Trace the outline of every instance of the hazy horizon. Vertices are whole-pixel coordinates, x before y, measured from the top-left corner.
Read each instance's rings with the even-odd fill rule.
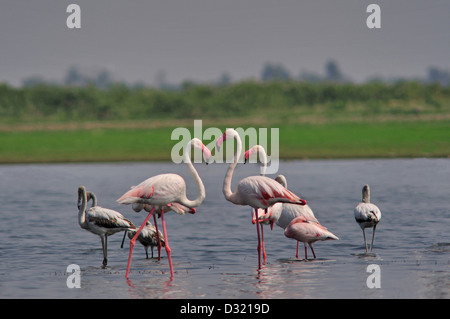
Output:
[[[235,0],[223,1],[216,0],[164,1],[76,0],[72,1],[38,0],[33,2],[6,0],[0,5],[0,80],[19,87],[26,78],[37,76],[49,81],[61,81],[72,66],[88,72],[105,69],[111,72],[115,79],[129,83],[141,83],[153,85],[162,80],[168,83],[179,83],[185,80],[201,82],[216,81],[225,73],[234,81],[252,78],[259,79],[266,63],[281,64],[296,77],[302,72],[324,75],[325,62],[335,60],[343,73],[355,82],[362,82],[372,77],[391,78],[424,78],[430,66],[450,71],[450,3],[437,0],[427,1],[368,1],[350,0],[337,2],[330,0],[302,1]],[[69,13],[65,10],[71,2],[81,6],[81,29],[69,29],[65,23]],[[381,29],[368,29],[366,8],[372,2],[381,6]]]

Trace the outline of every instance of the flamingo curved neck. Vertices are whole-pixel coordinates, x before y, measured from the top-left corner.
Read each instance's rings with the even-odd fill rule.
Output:
[[[257,147],[260,158],[261,163],[262,161],[261,171],[260,175],[263,176],[265,176],[266,171],[267,167],[267,155],[264,148],[261,146]]]
[[[97,206],[97,199],[95,194],[91,192],[88,192],[87,195],[87,200],[88,202],[91,198],[92,200],[92,206],[90,207],[93,207]]]
[[[240,202],[236,195],[236,193],[233,193],[231,189],[231,182],[233,173],[236,166],[241,155],[242,149],[242,143],[240,138],[236,131],[235,133],[234,131],[233,137],[236,141],[237,145],[236,153],[234,154],[234,158],[233,163],[231,163],[226,173],[223,185],[223,193],[226,199],[236,204],[240,204]]]
[[[285,177],[286,176],[279,174],[281,175],[279,175],[274,179],[279,183],[284,187],[287,188],[287,181]]]
[[[79,189],[78,199],[79,203],[79,211],[78,215],[79,221],[79,225],[83,228],[87,227],[86,216],[87,197],[86,190],[84,189]]]
[[[366,185],[363,187],[362,196],[363,194],[362,202],[366,203],[370,203],[370,189],[368,185]]]
[[[205,188],[203,183],[197,171],[193,165],[191,161],[191,151],[192,141],[190,141],[187,145],[185,149],[184,156],[184,161],[186,164],[191,174],[194,179],[199,193],[196,199],[192,200],[189,200],[184,194],[184,197],[180,203],[186,206],[191,207],[196,207],[200,205],[202,203],[206,196]]]

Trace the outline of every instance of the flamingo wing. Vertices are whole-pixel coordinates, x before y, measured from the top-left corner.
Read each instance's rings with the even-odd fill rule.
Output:
[[[185,194],[186,190],[186,185],[184,179],[180,176],[176,174],[161,174],[149,178],[138,185],[133,187],[117,200],[120,204],[132,204],[137,203],[148,204],[154,206],[164,206],[168,203],[176,202],[180,197],[181,194]]]
[[[277,225],[285,229],[293,219],[300,216],[304,216],[307,221],[310,221],[315,223],[319,223],[309,205],[303,205],[305,206],[283,203],[282,206],[282,211],[278,220]]]
[[[93,223],[98,227],[113,229],[124,229],[135,228],[135,226],[130,220],[126,219],[123,215],[116,211],[98,206],[91,207],[86,213],[86,218],[89,223]]]
[[[381,217],[381,212],[378,207],[374,204],[370,203],[366,203],[360,202],[356,207],[354,211],[355,220],[363,227],[376,224],[380,221]]]
[[[238,194],[246,199],[247,204],[255,208],[266,208],[278,202],[287,202],[305,205],[306,201],[302,199],[290,191],[274,180],[265,176],[251,176],[243,179],[238,183]]]
[[[294,219],[285,230],[285,236],[291,238],[304,242],[311,242],[319,240],[324,240],[333,239],[338,240],[338,237],[328,231],[326,227],[316,223],[308,221],[302,216],[301,216]]]

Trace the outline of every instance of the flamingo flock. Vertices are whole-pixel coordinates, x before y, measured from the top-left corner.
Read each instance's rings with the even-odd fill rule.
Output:
[[[101,238],[103,254],[102,268],[107,267],[107,237],[116,233],[124,231],[122,246],[127,234],[130,239],[130,247],[125,277],[129,279],[133,252],[136,240],[143,245],[148,259],[148,247],[151,247],[152,259],[154,246],[158,248],[158,261],[161,254],[161,247],[165,248],[170,270],[170,278],[175,277],[164,215],[172,211],[179,215],[194,214],[206,197],[205,187],[191,160],[191,149],[199,149],[207,165],[212,152],[199,138],[192,138],[185,147],[183,160],[192,176],[198,192],[197,197],[192,200],[186,197],[186,182],[181,176],[171,173],[160,174],[148,178],[130,189],[117,199],[118,204],[132,205],[132,209],[137,212],[145,211],[147,216],[139,228],[117,211],[98,206],[95,194],[82,185],[78,189],[78,218],[80,227],[97,235]],[[279,175],[274,179],[265,176],[267,161],[267,155],[262,145],[255,145],[244,153],[245,163],[253,153],[258,153],[262,166],[260,175],[248,176],[238,182],[234,191],[231,188],[233,174],[242,153],[242,142],[237,130],[227,129],[216,141],[216,150],[219,151],[223,143],[228,140],[234,140],[236,144],[234,156],[225,174],[222,190],[225,200],[235,205],[250,206],[252,210],[252,223],[256,225],[257,240],[258,270],[266,261],[263,225],[270,225],[272,230],[274,224],[282,228],[286,237],[297,241],[297,249],[296,258],[299,259],[299,243],[304,242],[305,261],[307,261],[307,244],[316,260],[316,255],[312,246],[313,242],[339,239],[318,221],[305,199],[287,188],[287,181],[285,175]],[[376,226],[382,217],[378,207],[370,202],[370,194],[369,185],[364,185],[363,190],[363,199],[354,210],[355,219],[363,231],[366,253],[369,253],[364,228],[373,228],[370,252],[372,251]],[[158,229],[156,216],[161,219],[162,232]],[[87,209],[87,204],[92,199],[92,206]],[[153,216],[154,225],[148,220]]]

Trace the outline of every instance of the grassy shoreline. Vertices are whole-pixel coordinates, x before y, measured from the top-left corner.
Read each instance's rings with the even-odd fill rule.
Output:
[[[356,119],[332,121],[316,121],[305,119],[293,121],[284,121],[288,124],[260,119],[237,119],[221,120],[207,119],[203,121],[203,131],[209,127],[217,127],[222,130],[228,127],[241,128],[256,127],[279,128],[279,149],[280,159],[323,159],[368,158],[425,157],[450,157],[450,118],[444,117],[418,120],[413,117],[409,119],[360,120]],[[171,161],[171,149],[180,140],[171,140],[171,133],[175,127],[187,127],[193,136],[193,120],[180,120],[176,122],[165,120],[154,123],[147,121],[112,122],[56,123],[27,124],[15,128],[11,125],[0,125],[0,163],[97,162],[139,161]],[[213,140],[204,140],[205,144],[213,143]]]

